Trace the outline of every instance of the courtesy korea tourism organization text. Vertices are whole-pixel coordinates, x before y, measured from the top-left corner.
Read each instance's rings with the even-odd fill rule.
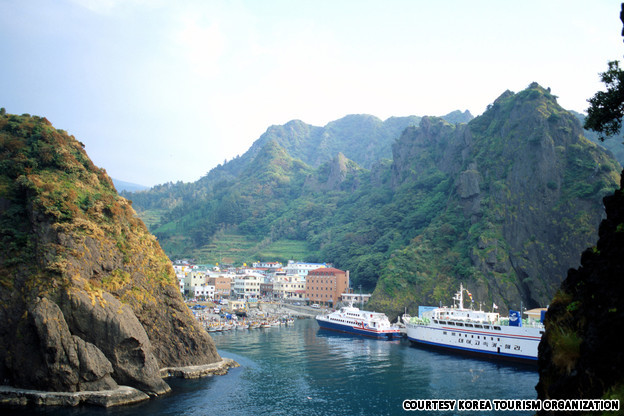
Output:
[[[402,406],[405,411],[492,411],[537,411],[541,410],[554,411],[590,411],[615,412],[620,410],[620,405],[619,400],[588,399],[568,400],[524,400],[502,399],[442,399],[438,400],[434,399],[418,399],[414,400],[404,400]]]

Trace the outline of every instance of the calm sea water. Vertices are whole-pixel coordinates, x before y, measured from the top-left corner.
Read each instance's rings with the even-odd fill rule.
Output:
[[[132,406],[107,409],[85,407],[69,409],[25,409],[12,414],[70,415],[186,415],[289,415],[389,415],[412,414],[422,415],[477,414],[498,414],[493,412],[403,412],[401,403],[406,399],[535,399],[538,376],[535,368],[515,366],[425,350],[410,346],[408,341],[384,341],[344,335],[320,329],[314,319],[297,320],[294,326],[217,333],[213,337],[221,356],[235,359],[242,366],[231,370],[227,375],[195,380],[168,379],[173,392],[165,397]],[[530,415],[534,412],[516,413]],[[498,412],[506,415],[510,412]]]

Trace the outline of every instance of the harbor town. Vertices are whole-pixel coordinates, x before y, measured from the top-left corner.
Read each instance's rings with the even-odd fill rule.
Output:
[[[316,316],[319,312],[334,308],[341,304],[364,304],[370,299],[370,294],[355,293],[350,286],[349,271],[339,270],[326,263],[310,263],[290,261],[285,265],[279,262],[255,262],[250,267],[244,263],[241,267],[213,265],[200,265],[184,260],[178,260],[173,263],[181,293],[195,316],[209,332],[214,332],[241,329],[265,328],[284,325],[292,325],[296,318]]]

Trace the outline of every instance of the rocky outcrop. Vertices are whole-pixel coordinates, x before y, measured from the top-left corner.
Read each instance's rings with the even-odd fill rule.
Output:
[[[503,310],[520,307],[520,303],[529,308],[548,305],[569,268],[577,266],[580,252],[594,241],[595,232],[603,216],[602,197],[616,188],[620,169],[611,155],[584,138],[582,128],[574,116],[560,107],[549,91],[534,83],[525,90],[515,94],[507,90],[480,116],[465,124],[450,124],[439,118],[424,117],[418,127],[409,127],[393,145],[392,184],[395,189],[394,199],[419,200],[405,216],[414,215],[418,234],[405,249],[393,252],[372,296],[371,305],[390,314],[401,314],[406,306],[448,302],[460,279],[485,305],[495,303]]]
[[[13,361],[21,364],[19,371],[15,371],[15,384],[35,388],[42,390],[63,391],[108,390],[118,388],[117,383],[112,379],[113,368],[110,362],[99,348],[79,337],[72,334],[59,307],[46,298],[37,300],[33,306],[27,311],[29,318],[24,321],[20,332],[32,338],[32,342],[16,343],[11,346],[10,355]],[[23,364],[30,361],[30,365]]]
[[[358,174],[361,170],[356,163],[346,158],[342,153],[338,153],[331,161],[326,163],[313,175],[308,176],[304,184],[305,188],[317,191],[347,190],[354,191],[360,184]]]
[[[581,266],[570,270],[550,305],[545,318],[546,330],[539,347],[539,382],[536,388],[539,399],[621,399],[624,385],[624,377],[620,371],[624,364],[624,352],[621,347],[621,335],[624,331],[624,171],[620,187],[614,194],[603,198],[607,217],[600,223],[597,245],[586,250],[581,257]],[[544,415],[551,413],[543,411]]]
[[[8,394],[2,398],[30,403],[99,403],[109,405],[142,400],[144,395],[155,396],[166,393],[171,389],[161,377],[160,368],[209,365],[221,361],[211,338],[191,314],[182,300],[172,266],[156,240],[137,217],[129,202],[118,196],[107,173],[92,164],[80,143],[62,131],[55,130],[48,121],[40,117],[1,115],[0,120],[0,210],[0,252],[0,377]],[[78,394],[86,392],[106,392],[101,394]],[[46,391],[60,394],[46,395]]]

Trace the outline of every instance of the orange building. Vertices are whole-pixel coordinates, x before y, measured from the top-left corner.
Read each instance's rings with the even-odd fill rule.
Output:
[[[334,268],[321,268],[310,271],[307,275],[306,280],[306,292],[309,303],[327,306],[335,306],[338,302],[342,293],[348,292],[349,284],[349,271],[344,271]]]
[[[207,283],[215,287],[215,296],[214,294],[215,299],[229,299],[231,290],[232,280],[231,278],[223,277],[208,277]]]

